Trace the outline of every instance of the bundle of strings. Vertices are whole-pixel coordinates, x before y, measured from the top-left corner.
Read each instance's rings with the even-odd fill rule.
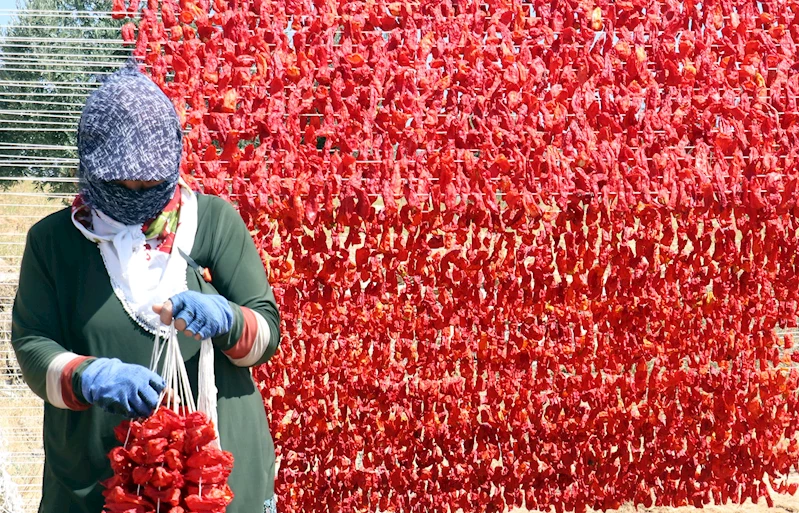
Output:
[[[209,340],[201,346],[198,399],[195,403],[185,365],[177,339],[176,331],[173,324],[165,340],[156,335],[149,369],[156,371],[163,357],[161,374],[167,385],[153,414],[145,419],[125,421],[115,429],[115,436],[122,445],[109,451],[109,458],[114,476],[103,482],[106,513],[187,513],[192,512],[223,513],[234,497],[227,483],[233,464],[233,456],[228,452],[221,450],[216,423],[203,409],[215,401],[216,393],[213,376],[213,350]]]

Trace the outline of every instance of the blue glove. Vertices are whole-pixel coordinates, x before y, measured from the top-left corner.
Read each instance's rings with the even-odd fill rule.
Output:
[[[229,303],[225,298],[219,295],[205,294],[193,291],[186,291],[173,296],[170,300],[173,306],[172,315],[174,320],[181,319],[187,324],[184,330],[200,336],[200,340],[221,336],[229,332],[232,326],[234,315]]]
[[[98,358],[86,367],[81,374],[81,391],[85,400],[89,403],[97,406],[110,413],[123,415],[129,417],[142,417],[149,416],[157,405],[160,393],[165,389],[165,382],[159,375],[140,365],[123,363],[118,359]]]

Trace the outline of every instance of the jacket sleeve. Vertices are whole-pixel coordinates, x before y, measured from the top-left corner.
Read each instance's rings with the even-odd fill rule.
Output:
[[[12,312],[12,345],[25,381],[34,393],[56,408],[82,410],[89,408],[78,392],[80,371],[93,359],[67,351],[59,342],[62,330],[56,292],[55,277],[46,264],[47,259],[39,241],[48,234],[38,224],[29,231],[21,265],[19,283]]]
[[[268,281],[263,264],[247,227],[236,210],[224,200],[212,198],[217,208],[213,209],[215,226],[209,264],[212,276],[212,286],[230,302],[234,315],[234,322],[230,332],[213,340],[235,365],[245,367],[263,364],[275,354],[280,342],[280,318],[272,289]]]

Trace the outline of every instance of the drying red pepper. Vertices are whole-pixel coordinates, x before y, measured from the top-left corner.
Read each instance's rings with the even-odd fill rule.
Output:
[[[209,445],[214,439],[204,435],[209,431],[214,432],[213,426],[204,414],[197,412],[186,415],[180,415],[168,409],[162,408],[143,421],[124,421],[115,430],[115,437],[123,445],[110,450],[109,457],[114,475],[104,482],[105,511],[111,513],[150,512],[157,508],[159,503],[170,513],[208,511],[223,513],[226,507],[232,500],[233,494],[226,482],[233,466],[232,454]],[[183,444],[188,429],[203,433],[203,437],[194,437],[192,444]],[[188,460],[190,468],[184,475],[184,463]],[[199,485],[203,490],[203,497],[198,496]]]
[[[137,34],[139,56],[163,52],[163,63],[148,69],[180,109],[188,129],[183,171],[201,190],[232,200],[252,231],[281,310],[281,350],[267,368],[255,369],[281,464],[275,487],[284,511],[360,510],[537,509],[576,510],[617,508],[624,503],[665,506],[699,505],[767,496],[764,479],[791,494],[785,475],[799,460],[799,422],[799,352],[782,330],[796,328],[799,303],[797,182],[799,146],[796,13],[787,2],[711,2],[685,9],[679,2],[476,2],[337,2],[254,1],[249,11],[235,2],[165,2],[160,11],[169,37]],[[187,487],[201,480],[221,486],[231,465],[223,454],[202,449],[211,431],[184,421],[183,428],[146,436],[168,440],[158,483],[183,477],[181,502],[212,511],[225,496],[201,497]],[[149,458],[146,445],[112,453],[118,486]]]

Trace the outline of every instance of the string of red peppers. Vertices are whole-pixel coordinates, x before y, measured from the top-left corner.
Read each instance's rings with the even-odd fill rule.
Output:
[[[231,199],[253,231],[280,303],[284,341],[277,359],[257,371],[280,459],[277,492],[286,511],[356,510],[501,510],[507,506],[576,510],[613,508],[624,502],[675,506],[767,496],[764,475],[782,492],[786,474],[799,457],[797,438],[799,372],[792,367],[792,341],[775,330],[796,327],[799,275],[796,270],[799,85],[796,48],[799,4],[792,1],[515,0],[502,2],[277,0],[151,0],[141,14],[117,0],[116,16],[138,17],[121,31],[175,104],[187,129],[185,169],[205,192]]]
[[[234,498],[227,481],[233,466],[233,456],[213,443],[216,437],[215,429],[204,412],[178,413],[163,407],[144,420],[124,420],[114,431],[115,438],[122,445],[113,448],[108,455],[113,476],[101,483],[105,500],[103,513],[223,513]]]

